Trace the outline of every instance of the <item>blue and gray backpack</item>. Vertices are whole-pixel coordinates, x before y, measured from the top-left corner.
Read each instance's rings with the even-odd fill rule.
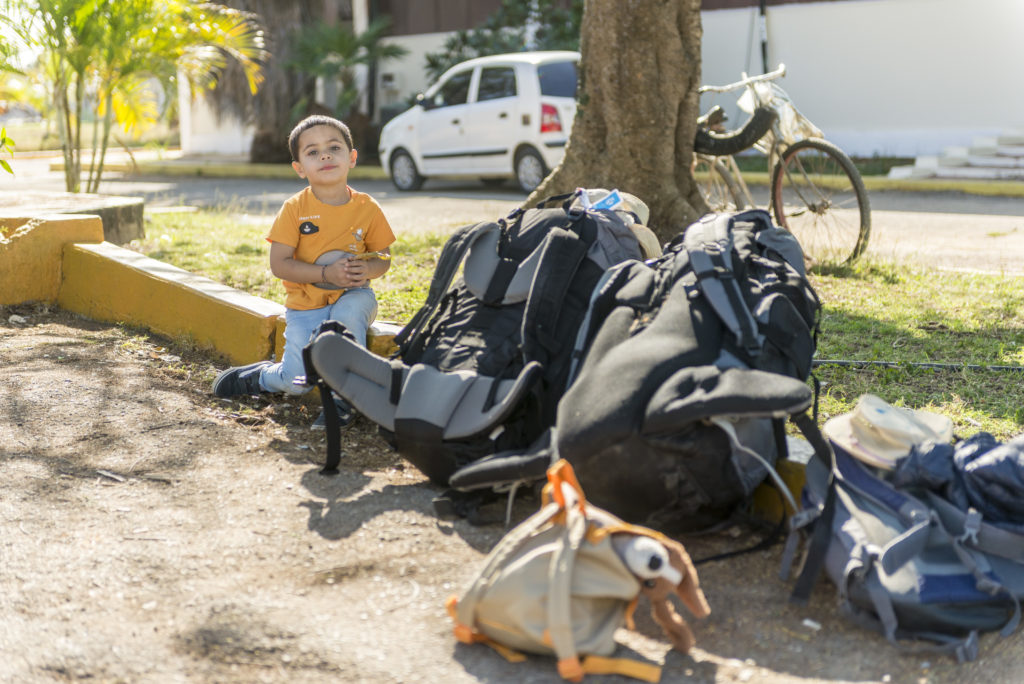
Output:
[[[810,529],[804,561],[790,600],[805,604],[822,570],[837,588],[841,609],[853,621],[879,632],[903,650],[952,653],[962,662],[977,658],[979,633],[998,630],[1007,637],[1020,622],[1020,600],[1024,593],[1024,442],[1020,438],[1002,446],[989,439],[970,438],[955,446],[927,444],[915,446],[893,471],[882,471],[858,460],[835,442],[817,449],[807,468],[803,510],[792,518],[793,530]],[[783,577],[787,576],[797,544],[789,543],[783,562]],[[985,449],[978,449],[978,442],[988,442]],[[999,506],[1001,498],[1010,506]]]

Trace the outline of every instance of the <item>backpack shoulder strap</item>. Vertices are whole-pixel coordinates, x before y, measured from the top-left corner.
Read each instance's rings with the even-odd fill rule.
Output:
[[[809,524],[814,523],[808,543],[805,561],[790,596],[789,602],[799,605],[806,605],[813,589],[824,569],[825,558],[831,535],[836,504],[834,454],[818,428],[817,423],[806,412],[790,417],[814,449],[813,458],[829,473],[825,499],[820,509],[796,512],[790,519],[790,531],[783,554],[781,578],[787,580],[796,550],[799,530]]]
[[[494,228],[494,222],[484,222],[464,226],[451,235],[443,248],[437,264],[425,302],[403,329],[393,339],[403,353],[412,339],[435,310],[442,297],[448,289],[468,249],[480,234]]]
[[[683,243],[699,287],[720,319],[735,337],[738,345],[752,357],[759,356],[763,343],[763,338],[741,292],[733,264],[731,222],[754,212],[745,212],[739,215],[723,214],[709,215],[688,227],[684,234]]]
[[[325,420],[326,458],[324,466],[320,472],[325,475],[332,475],[337,474],[341,456],[341,432],[340,419],[337,408],[332,396],[332,391],[330,387],[317,370],[313,360],[313,342],[309,342],[302,350],[302,356],[306,377],[306,384],[316,386],[319,392]],[[318,338],[321,334],[332,333],[354,339],[351,335],[339,321],[330,320],[323,322],[314,335],[314,339]]]
[[[618,264],[605,271],[594,287],[583,319],[579,327],[574,343],[567,382],[568,387],[575,379],[597,332],[611,309],[616,303],[616,296],[618,292],[638,268],[648,268],[644,263],[636,261],[631,261]]]
[[[529,292],[521,326],[521,335],[524,360],[540,359],[541,348],[552,354],[566,341],[558,339],[557,326],[565,296],[594,239],[594,234],[581,234],[572,229],[566,230],[554,227],[542,243],[540,257]]]
[[[934,508],[950,533],[965,543],[968,547],[978,549],[984,553],[1013,560],[1019,562],[1024,562],[1024,535],[986,522],[978,511],[972,508],[965,512],[940,495],[931,491],[926,491],[927,503]]]

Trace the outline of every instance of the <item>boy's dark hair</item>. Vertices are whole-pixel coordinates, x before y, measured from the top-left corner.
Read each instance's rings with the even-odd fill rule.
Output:
[[[302,133],[313,127],[322,125],[334,128],[340,132],[350,151],[354,149],[352,136],[348,126],[338,119],[324,115],[311,115],[300,121],[293,129],[289,135],[288,140],[288,145],[293,162],[298,160],[298,150],[299,138]]]

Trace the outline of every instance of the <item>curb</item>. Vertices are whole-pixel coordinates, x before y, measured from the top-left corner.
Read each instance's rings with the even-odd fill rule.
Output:
[[[1024,181],[1010,181],[938,178],[934,179],[895,179],[884,176],[861,176],[868,191],[889,192],[955,192],[983,196],[1024,197]],[[767,187],[770,183],[770,174],[765,171],[743,171],[743,180],[750,186]]]
[[[98,321],[136,325],[169,338],[187,338],[207,352],[238,365],[280,356],[284,343],[284,307],[102,240],[104,226],[97,215],[69,215],[0,219],[0,307],[35,301],[45,302]],[[397,323],[375,322],[368,333],[367,347],[377,355],[388,356],[394,348],[393,337],[402,328]]]

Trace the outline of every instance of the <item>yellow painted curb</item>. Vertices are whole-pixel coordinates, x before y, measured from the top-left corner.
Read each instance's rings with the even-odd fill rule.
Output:
[[[103,224],[99,216],[89,215],[60,214],[39,216],[31,218],[0,218],[0,306],[10,305],[33,301],[52,303],[57,300],[62,278],[62,261],[64,245],[77,242],[103,242]]]
[[[368,331],[367,340],[367,348],[373,353],[386,358],[391,356],[398,348],[394,342],[394,338],[401,330],[403,326],[396,323],[379,321],[372,324]]]
[[[789,507],[783,503],[781,495],[770,481],[766,481],[755,489],[752,502],[753,511],[756,516],[764,520],[777,523],[781,518],[785,510],[790,516],[796,511],[786,511]],[[798,503],[800,502],[802,491],[806,481],[805,464],[797,461],[787,459],[779,461],[776,465],[776,470]]]
[[[96,320],[142,326],[170,338],[187,337],[200,347],[221,354],[234,364],[243,364],[270,358],[273,352],[279,317],[284,313],[284,306],[245,293],[109,243],[92,245],[78,244],[66,246],[64,253],[64,277],[58,300],[59,306]]]
[[[384,321],[374,321],[367,332],[367,348],[373,353],[386,358],[392,355],[397,349],[394,339],[403,326],[396,323]],[[285,344],[284,333],[286,326],[284,314],[278,320],[275,335],[275,360],[280,363]]]

